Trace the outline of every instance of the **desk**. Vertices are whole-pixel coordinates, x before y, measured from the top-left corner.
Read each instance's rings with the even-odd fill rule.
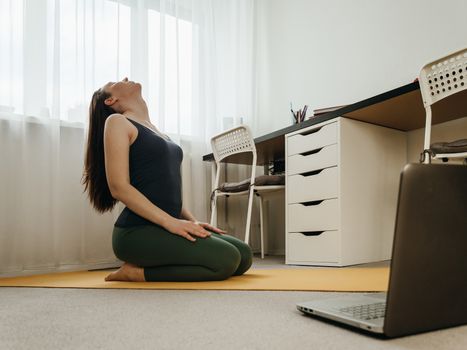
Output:
[[[275,160],[285,160],[284,136],[289,133],[321,123],[341,116],[403,131],[408,131],[425,127],[425,112],[418,82],[414,82],[355,103],[342,108],[307,120],[299,124],[292,125],[256,138],[255,143],[257,150],[257,165],[265,165]],[[433,114],[433,125],[455,119],[467,116],[467,90],[440,101],[432,106]],[[250,157],[232,156],[225,160],[229,163],[240,164],[251,164]],[[203,156],[203,161],[214,161],[212,153]]]
[[[286,165],[286,264],[343,266],[381,260],[390,259],[396,210],[399,174],[402,167],[407,161],[405,132],[425,127],[425,114],[418,81],[387,92],[262,136],[255,139],[259,165],[266,165],[273,161],[284,160]],[[433,125],[467,116],[467,90],[439,102],[433,106]],[[251,157],[233,156],[227,159],[226,163],[251,164]],[[204,155],[203,160],[208,161],[213,160],[212,155]]]

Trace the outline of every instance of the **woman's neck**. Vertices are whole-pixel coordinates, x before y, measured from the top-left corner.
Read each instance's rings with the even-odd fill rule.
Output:
[[[122,114],[126,116],[129,116],[142,121],[150,122],[149,114],[148,109],[146,103],[143,99],[139,99],[133,103],[127,106],[126,106],[125,110]]]

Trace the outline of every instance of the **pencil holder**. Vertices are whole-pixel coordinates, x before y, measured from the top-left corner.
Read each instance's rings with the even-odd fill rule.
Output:
[[[294,111],[292,108],[292,104],[291,106],[291,111],[293,118],[293,122],[296,124],[300,123],[304,121],[306,116],[306,112],[308,107],[306,104],[303,108],[304,109],[299,109],[298,111]]]

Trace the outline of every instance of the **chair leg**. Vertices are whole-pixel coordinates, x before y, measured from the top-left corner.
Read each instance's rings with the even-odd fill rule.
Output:
[[[210,224],[215,227],[217,227],[217,197],[215,194],[212,205],[211,214]]]
[[[425,108],[426,114],[425,126],[424,143],[424,152],[430,149],[431,139],[431,128],[432,118],[431,107],[429,106]],[[424,163],[426,164],[431,163],[431,155],[428,151],[425,155]]]
[[[263,211],[263,198],[260,194],[259,199],[260,197],[260,221],[261,247],[261,258],[264,259],[264,232]]]
[[[251,223],[251,217],[253,200],[254,192],[254,188],[255,187],[251,186],[248,200],[248,206],[247,217],[245,233],[245,243],[248,244],[249,244],[250,229]]]

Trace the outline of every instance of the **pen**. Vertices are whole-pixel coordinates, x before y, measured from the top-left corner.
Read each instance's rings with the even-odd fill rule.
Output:
[[[306,115],[307,107],[309,106],[305,105],[303,110],[302,121],[305,119]]]

